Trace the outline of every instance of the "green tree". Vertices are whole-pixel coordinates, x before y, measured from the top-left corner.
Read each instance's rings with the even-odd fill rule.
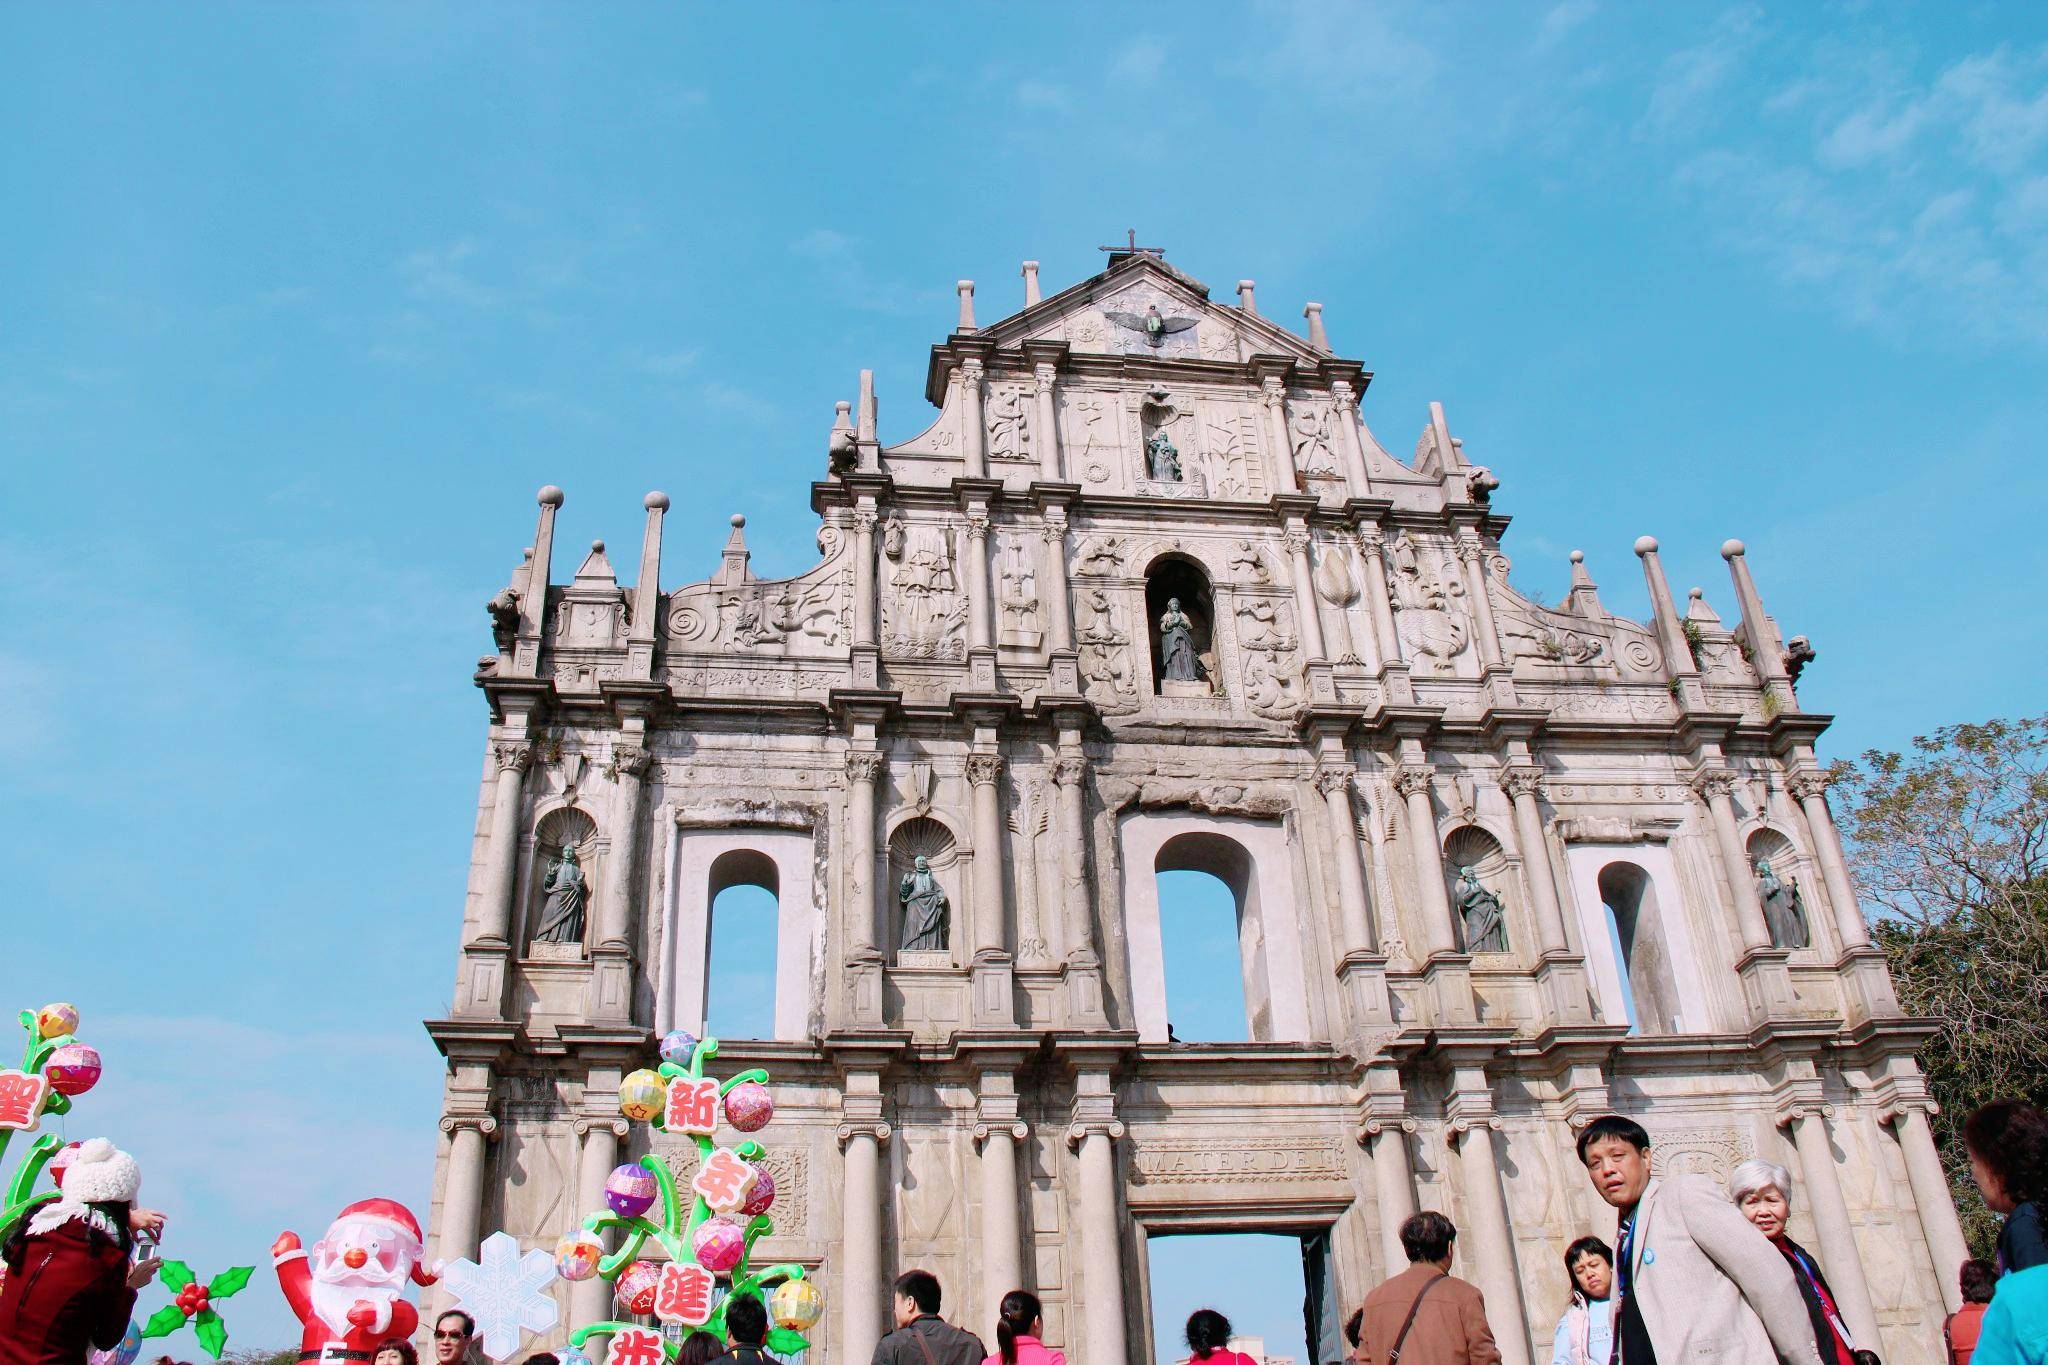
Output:
[[[1974,1107],[1995,1098],[2019,1097],[2048,1108],[2048,716],[1945,727],[1913,741],[1911,754],[1873,750],[1832,769],[1860,897],[1879,910],[1872,934],[1886,954],[1904,1009],[1941,1026],[1919,1057],[1940,1112],[1932,1124],[1974,1255],[1989,1255],[1998,1227],[1969,1178],[1959,1127]]]

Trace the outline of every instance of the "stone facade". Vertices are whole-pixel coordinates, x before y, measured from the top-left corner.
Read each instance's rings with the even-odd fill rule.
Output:
[[[1578,555],[1567,600],[1548,608],[1512,588],[1493,473],[1472,462],[1433,404],[1410,460],[1396,460],[1361,420],[1367,372],[1330,352],[1316,304],[1304,338],[1258,314],[1250,281],[1229,306],[1151,251],[1128,250],[1098,276],[1043,299],[1030,264],[1023,311],[981,328],[963,281],[959,327],[931,353],[928,429],[884,447],[869,377],[830,431],[816,568],[786,581],[754,576],[739,517],[710,579],[661,590],[663,495],[649,494],[637,587],[622,589],[600,544],[563,586],[549,582],[559,489],[542,489],[534,546],[492,611],[499,650],[476,674],[491,710],[454,1012],[428,1025],[449,1060],[435,1211],[442,1256],[471,1252],[484,1228],[548,1245],[598,1202],[604,1175],[646,1138],[617,1117],[616,1086],[666,1028],[702,1025],[710,901],[728,884],[764,885],[779,902],[775,1038],[726,1041],[721,1063],[770,1065],[777,1080],[775,1258],[816,1267],[834,1310],[814,1338],[825,1359],[864,1362],[885,1324],[887,1279],[914,1263],[937,1271],[959,1316],[986,1334],[1000,1292],[1025,1284],[1046,1301],[1048,1337],[1080,1365],[1149,1360],[1148,1234],[1250,1228],[1302,1234],[1325,1259],[1324,1360],[1341,1315],[1401,1259],[1394,1228],[1417,1207],[1449,1211],[1513,1365],[1529,1365],[1565,1303],[1560,1251],[1575,1234],[1613,1229],[1572,1157],[1575,1125],[1616,1106],[1646,1121],[1663,1168],[1724,1173],[1754,1153],[1798,1173],[1794,1234],[1821,1253],[1851,1327],[1892,1359],[1927,1358],[1964,1248],[1931,1141],[1915,1044],[1853,895],[1812,747],[1829,719],[1802,711],[1793,684],[1811,649],[1780,637],[1732,540],[1733,627],[1696,590],[1681,608],[1648,537],[1636,544],[1655,614],[1647,624],[1608,613]],[[1156,873],[1213,871],[1238,900],[1250,1042],[1169,1044]],[[583,943],[533,943],[549,868],[573,844],[591,892]],[[898,891],[920,856],[947,896],[945,945],[904,953]],[[1761,856],[1802,898],[1807,946],[1773,946],[1752,867]],[[574,1322],[606,1315],[603,1284],[569,1293]],[[1186,640],[1161,639],[1166,600],[1178,601]]]

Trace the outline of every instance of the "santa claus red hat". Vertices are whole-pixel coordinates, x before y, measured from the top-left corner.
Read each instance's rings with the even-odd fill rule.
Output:
[[[433,1285],[439,1276],[424,1261],[424,1244],[418,1222],[408,1209],[395,1201],[382,1198],[372,1198],[356,1202],[344,1208],[335,1218],[334,1225],[349,1224],[372,1224],[395,1235],[406,1242],[413,1263],[410,1276],[413,1282],[422,1286]]]

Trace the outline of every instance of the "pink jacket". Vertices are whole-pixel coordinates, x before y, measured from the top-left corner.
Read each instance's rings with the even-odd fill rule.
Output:
[[[1067,1365],[1063,1352],[1049,1349],[1036,1337],[1021,1335],[1014,1339],[1018,1365]],[[998,1354],[987,1357],[983,1365],[1004,1365],[1002,1357]]]

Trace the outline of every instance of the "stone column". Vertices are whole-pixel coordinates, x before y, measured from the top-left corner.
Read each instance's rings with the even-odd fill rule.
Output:
[[[473,942],[509,946],[521,837],[524,774],[532,759],[532,749],[524,740],[494,742],[492,750],[498,771],[492,814],[488,856],[489,862],[480,917]]]
[[[1284,532],[1284,541],[1289,555],[1290,573],[1306,656],[1310,661],[1323,661],[1328,659],[1308,554],[1310,535],[1304,523],[1290,519]]]
[[[1429,765],[1403,764],[1393,771],[1393,783],[1405,799],[1411,843],[1411,857],[1416,869],[1418,899],[1423,911],[1426,956],[1458,952],[1448,894],[1445,884],[1432,799],[1434,771]]]
[[[1372,627],[1382,674],[1392,670],[1406,674],[1400,642],[1390,602],[1382,534],[1376,527],[1360,527],[1359,542],[1364,560],[1366,581],[1364,588],[1370,608]]]
[[[1360,432],[1356,392],[1347,380],[1334,380],[1331,385],[1331,393],[1351,494],[1355,497],[1370,497],[1370,479]]]
[[[1562,907],[1557,894],[1555,870],[1551,862],[1549,843],[1544,833],[1537,802],[1544,778],[1540,767],[1516,765],[1502,770],[1502,786],[1511,799],[1517,841],[1530,888],[1541,953],[1546,954],[1568,952],[1568,944]]]
[[[1261,399],[1265,413],[1266,439],[1272,452],[1271,475],[1274,492],[1283,494],[1301,491],[1287,426],[1284,382],[1276,376],[1268,375],[1261,380]]]
[[[1898,1104],[1886,1116],[1899,1144],[1919,1218],[1947,1311],[1954,1312],[1962,1306],[1957,1271],[1970,1254],[1960,1225],[1942,1163],[1928,1123],[1929,1102],[1922,1100]]]
[[[1011,1290],[1023,1287],[1019,1192],[1017,1186],[1017,1146],[1028,1134],[1027,1126],[1014,1118],[1007,1122],[981,1122],[974,1131],[974,1139],[980,1146],[979,1170],[983,1224],[981,1243],[983,1273],[982,1296],[986,1318],[984,1325],[992,1340],[1000,1298]]]
[[[1845,1322],[1860,1345],[1875,1348],[1880,1342],[1880,1335],[1852,1223],[1839,1182],[1826,1123],[1827,1106],[1801,1106],[1780,1121],[1790,1125],[1799,1156],[1806,1200],[1819,1237],[1821,1262]]]
[[[1824,794],[1830,780],[1824,772],[1810,771],[1789,774],[1786,786],[1805,814],[1812,842],[1834,912],[1838,932],[1845,948],[1863,947],[1872,942],[1842,852],[1840,837]]]
[[[988,510],[979,504],[968,507],[966,519],[968,549],[966,556],[967,583],[970,601],[968,626],[970,650],[991,650],[994,641],[993,606],[990,588],[988,545],[991,524]]]
[[[603,1207],[605,1181],[618,1163],[620,1141],[628,1135],[628,1125],[623,1118],[584,1118],[576,1119],[573,1128],[581,1140],[576,1185],[578,1211]],[[595,1276],[571,1285],[568,1327],[573,1328],[610,1318],[611,1283]]]
[[[486,1140],[497,1132],[497,1121],[488,1114],[453,1114],[442,1117],[441,1129],[450,1135],[451,1143],[443,1190],[437,1255],[444,1261],[477,1256],[486,1158]]]
[[[837,1266],[843,1339],[838,1351],[849,1362],[868,1362],[882,1334],[883,1257],[879,1145],[888,1139],[890,1128],[885,1121],[841,1126],[838,1136],[843,1150],[842,1233]]]
[[[1332,841],[1338,879],[1340,912],[1343,938],[1339,948],[1343,954],[1377,952],[1377,943],[1364,881],[1356,818],[1351,801],[1352,772],[1348,767],[1322,766],[1315,773],[1315,783],[1323,795],[1332,831]]]
[[[1399,1235],[1401,1223],[1418,1211],[1407,1141],[1415,1126],[1411,1120],[1373,1117],[1364,1125],[1363,1136],[1368,1143],[1378,1205],[1384,1277],[1399,1273],[1408,1263]]]
[[[1731,796],[1735,778],[1726,769],[1710,768],[1700,772],[1692,780],[1693,789],[1708,807],[1716,845],[1733,898],[1742,943],[1745,949],[1770,948],[1771,939],[1756,890],[1753,875],[1741,845]]]
[[[1059,445],[1055,398],[1055,368],[1052,364],[1042,363],[1034,366],[1035,406],[1035,434],[1038,441],[1041,479],[1048,482],[1060,481],[1062,460]]]
[[[986,477],[986,429],[983,414],[982,386],[984,367],[979,360],[968,360],[961,363],[962,405],[962,446],[967,478],[978,479]]]
[[[1080,1358],[1090,1365],[1127,1365],[1131,1358],[1126,1339],[1123,1268],[1121,1262],[1122,1209],[1119,1200],[1113,1143],[1124,1134],[1124,1125],[1116,1119],[1077,1124],[1068,1133],[1069,1146],[1078,1149],[1081,1217],[1082,1294],[1076,1300],[1085,1306],[1085,1346]]]
[[[1049,630],[1052,652],[1067,652],[1075,649],[1073,621],[1067,571],[1065,541],[1068,525],[1064,511],[1048,509],[1040,534],[1045,545],[1044,566],[1046,587],[1043,595],[1049,612]]]
[[[876,786],[883,764],[882,754],[868,748],[847,752],[846,858],[848,863],[844,922],[842,929],[845,953],[846,1008],[856,1025],[878,1026],[882,1025],[882,956],[877,947],[876,912]]]
[[[1455,552],[1461,564],[1468,598],[1474,607],[1481,660],[1488,669],[1502,665],[1500,643],[1487,584],[1487,576],[1483,559],[1483,547],[1476,537],[1463,536],[1456,541]]]
[[[624,743],[615,746],[611,760],[617,786],[614,803],[615,827],[605,896],[600,911],[596,943],[629,951],[632,938],[633,881],[635,872],[644,780],[652,765],[652,755],[642,746]]]
[[[969,754],[965,764],[972,791],[974,904],[973,909],[973,1015],[978,1024],[1007,1026],[1015,1022],[1007,944],[1006,880],[998,786],[1004,761],[996,753],[982,752]]]
[[[874,533],[879,514],[871,503],[864,503],[855,512],[853,518],[855,537],[853,628],[853,644],[870,645],[876,643],[876,575]]]
[[[1507,1207],[1495,1157],[1493,1133],[1500,1120],[1491,1116],[1452,1123],[1452,1133],[1457,1137],[1466,1219],[1470,1226],[1459,1239],[1459,1251],[1472,1257],[1476,1279],[1487,1301],[1489,1320],[1497,1324],[1496,1337],[1503,1365],[1531,1365],[1529,1323],[1522,1303]]]

